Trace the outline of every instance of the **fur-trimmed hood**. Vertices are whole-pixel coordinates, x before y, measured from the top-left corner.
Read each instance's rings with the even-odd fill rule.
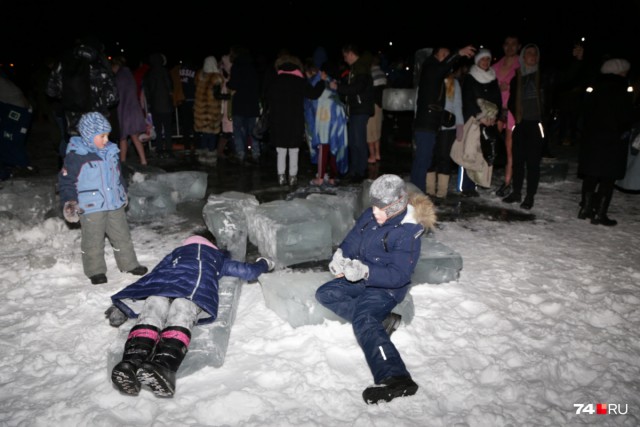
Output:
[[[437,221],[434,205],[428,196],[420,193],[415,193],[409,192],[409,203],[413,208],[413,215],[416,221],[427,229],[432,229]]]

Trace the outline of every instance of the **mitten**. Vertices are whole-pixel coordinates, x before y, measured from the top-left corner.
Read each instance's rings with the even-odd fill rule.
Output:
[[[77,201],[67,201],[64,205],[63,211],[63,215],[66,221],[72,223],[76,223],[80,221],[79,215],[84,212],[78,205]]]
[[[338,248],[334,254],[332,260],[329,264],[329,269],[332,274],[337,276],[344,273],[344,267],[345,263],[349,261],[349,259],[343,257],[342,249]]]
[[[456,125],[456,140],[462,141],[463,140],[464,132],[464,125],[460,124]]]
[[[369,275],[369,267],[358,260],[352,260],[348,261],[344,267],[344,273],[345,277],[348,281],[355,282],[363,279],[367,279]]]
[[[118,327],[127,321],[128,318],[127,315],[114,305],[111,305],[105,312],[105,317],[109,319],[110,325],[114,327]]]
[[[257,258],[256,262],[263,260],[267,263],[268,268],[268,272],[270,272],[274,270],[275,266],[275,262],[267,258],[263,257],[258,257],[260,258]]]

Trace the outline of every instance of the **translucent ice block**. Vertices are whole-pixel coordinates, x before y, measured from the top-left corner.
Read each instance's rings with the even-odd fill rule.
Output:
[[[463,264],[461,255],[447,246],[437,241],[432,237],[422,237],[420,258],[416,266],[412,279],[412,284],[438,284],[458,280]]]
[[[306,272],[294,271],[290,269],[285,269],[262,275],[259,278],[265,301],[265,305],[293,327],[321,324],[326,319],[346,322],[334,313],[317,302],[315,295],[316,290],[325,283],[333,279],[333,275],[329,272],[318,272],[310,271]],[[409,292],[404,300],[391,311],[401,315],[404,322],[408,324],[412,321],[415,312],[412,298]]]
[[[309,204],[299,199],[288,201],[278,200],[262,204],[256,208],[255,213],[249,217],[249,237],[252,243],[257,246],[261,255],[272,258],[277,264],[286,266],[309,261],[328,259],[332,253],[332,235],[331,226],[327,218],[309,208]]]
[[[248,224],[247,217],[254,212],[259,203],[253,195],[237,192],[227,192],[217,195],[211,194],[208,199],[207,203],[203,208],[203,217],[208,229],[215,235],[220,245],[230,251],[233,259],[244,261],[246,256],[248,229]]]
[[[332,244],[335,246],[339,245],[355,223],[354,217],[353,206],[344,203],[343,199],[335,195],[325,194],[311,194],[305,199],[311,209],[328,219],[331,226],[332,240]],[[304,200],[299,201],[304,203]]]
[[[127,214],[130,219],[141,221],[150,220],[176,213],[176,203],[172,195],[172,190],[166,185],[162,183],[154,181],[145,181],[141,182],[135,182],[129,185],[128,193],[129,201]]]
[[[25,223],[38,222],[50,216],[62,216],[62,210],[57,199],[55,192],[55,187],[49,179],[48,181],[33,179],[28,180],[18,179],[12,179],[4,182],[0,188],[0,212],[3,212],[5,217],[18,219]],[[25,194],[30,196],[25,198]]]
[[[207,184],[207,173],[198,171],[180,171],[161,174],[157,174],[150,176],[148,180],[160,182],[165,184],[172,190],[172,194],[176,203],[191,200],[200,200],[204,198],[206,194]]]

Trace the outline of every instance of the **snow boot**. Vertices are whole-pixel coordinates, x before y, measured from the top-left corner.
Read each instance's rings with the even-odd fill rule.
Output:
[[[397,330],[401,322],[402,316],[396,313],[391,313],[383,320],[382,324],[384,328],[386,333],[390,336]]]
[[[280,186],[284,186],[287,185],[287,180],[286,175],[282,174],[279,174],[278,177],[278,182]]]
[[[598,224],[606,226],[613,226],[617,225],[617,221],[609,218],[607,215],[608,209],[612,198],[612,194],[610,193],[602,196],[597,204],[595,211],[591,220],[591,224]]]
[[[594,212],[594,192],[588,192],[584,194],[583,199],[580,210],[578,214],[578,218],[581,219],[593,218]]]
[[[184,358],[187,352],[191,336],[189,329],[178,326],[165,328],[162,333],[154,355],[152,359],[143,363],[138,371],[137,379],[144,385],[148,386],[157,397],[173,397],[175,391],[176,373]]]
[[[151,356],[154,348],[159,338],[159,329],[150,325],[136,325],[131,330],[126,341],[122,361],[115,365],[112,371],[111,376],[112,381],[119,391],[128,395],[138,395],[141,387],[140,383],[137,378],[137,372],[143,362]]]
[[[450,176],[446,174],[437,174],[437,186],[435,194],[436,198],[445,199],[447,195],[449,186]]]
[[[436,179],[437,175],[436,172],[428,172],[426,176],[426,194],[431,198],[433,198],[436,194]]]
[[[365,389],[362,395],[364,400],[367,404],[376,404],[380,401],[384,401],[388,402],[397,397],[410,396],[415,394],[418,389],[418,385],[412,380],[410,376],[403,376],[399,377],[390,377],[382,380],[380,385],[369,387]]]
[[[289,176],[289,180],[288,182],[290,187],[296,187],[297,185],[297,176],[295,175],[291,175]]]

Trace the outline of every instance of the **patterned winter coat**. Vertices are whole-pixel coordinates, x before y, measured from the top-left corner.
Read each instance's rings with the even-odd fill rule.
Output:
[[[92,143],[87,142],[80,137],[72,137],[68,145],[63,167],[58,175],[59,192],[62,205],[68,201],[74,200],[78,202],[78,207],[84,210],[85,214],[96,212],[116,210],[124,206],[127,200],[125,182],[121,173],[118,147],[110,141],[101,151]]]
[[[411,194],[409,204],[405,212],[389,219],[380,226],[376,221],[371,208],[366,209],[340,245],[344,258],[358,259],[369,267],[369,276],[364,281],[366,287],[386,288],[398,302],[402,301],[406,294],[421,251],[421,237],[425,229],[433,226],[436,219],[433,204],[427,197],[421,194]]]
[[[217,317],[219,296],[217,291],[220,278],[224,276],[234,276],[246,281],[256,280],[258,276],[268,270],[267,262],[263,260],[253,263],[246,263],[232,260],[223,251],[204,243],[192,243],[175,249],[168,255],[148,274],[111,297],[113,304],[131,318],[137,318],[143,305],[144,300],[150,296],[159,296],[171,298],[185,298],[191,300],[203,310],[200,314],[197,323],[202,324],[212,323]]]
[[[223,79],[221,74],[217,73],[206,73],[201,70],[196,74],[196,90],[194,108],[194,130],[198,132],[217,134],[221,132],[222,112],[222,101],[214,97],[214,87],[223,85]]]

